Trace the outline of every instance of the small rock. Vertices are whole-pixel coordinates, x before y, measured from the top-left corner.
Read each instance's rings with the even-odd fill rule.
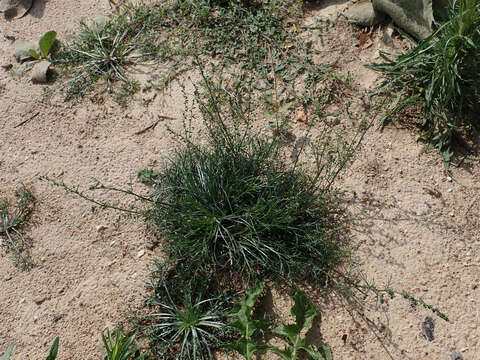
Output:
[[[115,245],[116,241],[114,239],[110,244],[111,248],[112,247]]]
[[[48,82],[48,74],[50,70],[51,63],[47,60],[43,60],[43,61],[38,62],[33,66],[32,71],[31,79],[33,83],[38,84],[44,84]]]
[[[143,248],[142,250],[140,250],[137,254],[137,258],[141,258],[143,255],[144,257],[145,251]]]
[[[297,111],[296,116],[296,120],[297,122],[301,122],[308,125],[309,124],[308,117],[306,113],[303,109],[301,109]]]
[[[446,178],[448,182],[451,182],[452,180],[453,179],[449,176]]]
[[[456,216],[455,215],[452,211],[449,215],[452,217]]]
[[[106,231],[104,230],[108,229],[108,227],[104,225],[100,225],[96,227],[96,231],[100,233],[101,232]]]
[[[154,248],[158,245],[157,244],[156,242],[146,242],[146,244],[145,244],[147,249],[150,250],[156,249]]]
[[[434,321],[431,317],[427,316],[422,324],[422,332],[428,341],[433,341],[434,339],[434,331],[435,325]]]
[[[368,0],[362,0],[349,8],[344,14],[348,21],[361,26],[372,26],[379,23],[384,20],[384,15],[376,11],[373,7],[372,3]]]
[[[461,353],[454,351],[451,354],[451,360],[463,360],[463,357]]]
[[[21,304],[23,304],[25,302],[25,298],[23,298],[18,302]]]
[[[37,305],[41,305],[43,302],[47,300],[47,297],[45,296],[38,296],[33,299],[33,300]]]

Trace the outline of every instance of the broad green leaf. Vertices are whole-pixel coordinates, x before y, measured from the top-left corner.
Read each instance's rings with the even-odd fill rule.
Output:
[[[40,51],[43,57],[47,57],[56,39],[56,37],[57,33],[54,31],[50,31],[43,35],[39,42]]]
[[[294,296],[295,303],[291,310],[291,314],[295,316],[296,320],[296,324],[299,329],[305,328],[309,327],[316,316],[318,316],[319,312],[309,299],[301,291],[297,290]]]
[[[46,360],[55,360],[57,356],[59,344],[59,337],[57,337],[54,341],[51,347],[50,352]]]
[[[31,49],[28,51],[30,55],[34,58],[38,60],[39,58],[40,60],[40,55],[36,50],[32,49]]]
[[[14,344],[15,343],[11,342],[5,353],[0,359],[1,360],[8,360],[13,352]]]

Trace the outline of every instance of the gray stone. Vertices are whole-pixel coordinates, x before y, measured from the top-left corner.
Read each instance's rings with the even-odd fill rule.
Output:
[[[351,22],[358,25],[363,26],[372,26],[377,24],[384,20],[385,16],[381,13],[375,10],[371,1],[369,0],[363,0],[357,3],[356,3],[349,8],[344,14],[347,19]]]

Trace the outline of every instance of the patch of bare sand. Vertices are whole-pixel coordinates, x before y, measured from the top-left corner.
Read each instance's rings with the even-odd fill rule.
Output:
[[[86,188],[96,178],[106,184],[122,185],[132,183],[136,190],[145,191],[135,181],[136,169],[159,164],[175,145],[162,123],[153,130],[136,137],[135,132],[149,126],[159,114],[175,117],[167,123],[177,129],[181,128],[183,97],[178,87],[166,96],[156,96],[146,107],[135,101],[125,110],[107,100],[103,105],[93,104],[88,98],[74,107],[55,98],[46,103],[40,100],[44,86],[34,85],[1,72],[0,80],[0,193],[10,193],[22,182],[33,188],[38,199],[36,222],[28,233],[34,239],[33,258],[37,266],[30,272],[16,271],[8,257],[0,257],[0,349],[5,349],[10,341],[15,341],[16,347],[13,359],[39,359],[45,356],[53,339],[61,336],[59,359],[98,359],[101,350],[100,331],[123,320],[125,311],[140,305],[153,254],[148,249],[142,258],[136,257],[148,238],[141,222],[119,216],[117,212],[101,210],[47,183],[38,181],[38,176],[45,175]],[[386,347],[395,359],[448,359],[452,350],[462,351],[465,359],[477,359],[480,353],[479,333],[480,285],[480,203],[478,157],[447,174],[436,154],[427,154],[409,131],[392,127],[384,131],[370,130],[354,163],[337,182],[338,187],[357,193],[348,208],[359,217],[353,230],[353,241],[359,245],[359,259],[366,274],[380,285],[389,281],[393,288],[406,291],[437,306],[451,318],[449,324],[435,317],[435,338],[431,343],[422,336],[421,323],[429,313],[418,305],[415,309],[399,298],[380,306],[371,303],[363,304],[362,313],[373,322],[368,324],[357,315],[351,316],[340,300],[324,304],[319,333],[333,348],[336,359],[388,359]],[[37,39],[48,30],[55,29],[62,39],[75,30],[80,19],[89,18],[108,9],[107,2],[38,0],[30,16],[10,22],[1,19],[2,33],[12,34],[21,39]],[[357,46],[359,31],[335,15],[335,22],[323,36],[324,55],[317,60],[334,64],[340,69],[351,71],[358,88],[371,87],[378,79],[362,67],[366,60],[376,56],[378,41],[373,33],[374,45],[364,49]],[[0,42],[0,64],[12,62],[12,44],[2,38]],[[290,303],[278,295],[277,313],[288,314]],[[320,8],[312,10],[310,17],[325,16]],[[19,127],[14,126],[38,112],[38,116]],[[369,327],[378,327],[379,342]],[[442,197],[433,197],[428,189],[439,191]],[[105,199],[116,200],[116,196],[105,194]],[[348,6],[335,1],[335,6]]]

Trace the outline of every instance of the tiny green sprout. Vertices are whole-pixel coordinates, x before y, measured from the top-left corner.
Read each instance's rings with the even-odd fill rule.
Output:
[[[29,52],[32,57],[37,60],[44,59],[49,55],[56,40],[57,33],[54,31],[50,31],[46,33],[45,33],[39,41],[39,52],[33,49],[30,49]]]

